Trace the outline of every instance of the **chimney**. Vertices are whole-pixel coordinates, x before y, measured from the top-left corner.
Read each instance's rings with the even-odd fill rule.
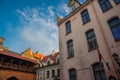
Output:
[[[4,44],[4,38],[2,37],[0,37],[0,50],[3,49],[4,49],[3,42]]]

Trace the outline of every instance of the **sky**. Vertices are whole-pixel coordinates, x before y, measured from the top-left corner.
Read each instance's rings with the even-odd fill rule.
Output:
[[[37,51],[45,55],[51,54],[52,52],[52,50],[59,51],[58,31],[58,29],[56,20],[56,16],[60,15],[58,16],[64,17],[69,14],[69,9],[67,6],[69,0],[0,0],[0,36],[5,38],[4,45],[5,47],[9,47],[10,50],[16,52],[21,53],[27,49],[27,48],[31,48],[33,52],[37,52]],[[84,0],[78,0],[82,3],[83,3]]]

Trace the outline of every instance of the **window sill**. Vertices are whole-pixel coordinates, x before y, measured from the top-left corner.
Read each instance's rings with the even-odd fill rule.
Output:
[[[87,50],[89,51],[87,52],[90,52],[94,50],[98,49],[98,47],[95,48]]]
[[[67,59],[70,59],[74,57],[75,56],[69,56],[71,57],[67,57]]]
[[[72,33],[70,32],[68,33],[66,33],[65,36],[69,35],[70,34]]]
[[[120,4],[120,2],[114,4],[116,4],[116,5]]]
[[[102,9],[103,13],[104,13],[108,11],[112,8],[113,8],[112,5],[111,7],[104,11]]]
[[[83,22],[83,26],[84,25],[90,22],[91,20],[86,21],[88,22]]]
[[[119,42],[120,40],[120,39],[115,39],[115,42]]]

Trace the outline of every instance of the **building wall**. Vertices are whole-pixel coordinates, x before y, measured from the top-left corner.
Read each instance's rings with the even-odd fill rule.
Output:
[[[89,30],[90,29],[94,29],[95,34],[97,39],[97,44],[98,42],[99,49],[104,59],[103,63],[107,76],[112,75],[116,76],[115,70],[114,67],[115,64],[113,58],[111,62],[111,55],[115,52],[120,53],[120,40],[119,42],[115,42],[111,31],[107,23],[107,22],[111,17],[118,16],[120,19],[120,12],[119,7],[120,9],[120,4],[116,5],[113,1],[114,0],[110,0],[111,3],[113,7],[107,11],[103,13],[98,3],[98,0],[94,0],[93,2],[93,6],[92,7],[92,3],[84,4],[84,6],[76,13],[72,16],[67,19],[61,24],[58,26],[59,30],[59,41],[61,57],[60,56],[61,66],[61,80],[69,80],[69,76],[68,71],[70,68],[75,68],[77,71],[77,75],[78,79],[85,80],[94,80],[94,77],[92,68],[92,64],[99,62],[98,53],[97,49],[90,51],[88,51],[88,46],[86,37],[85,32]],[[74,57],[69,59],[67,58],[68,56],[67,51],[67,47],[66,42],[71,39],[73,40],[74,50]],[[80,14],[84,9],[88,9],[89,14],[91,21],[85,24],[84,25],[81,16],[81,14]],[[65,23],[69,21],[70,20],[71,22],[71,28],[72,32],[70,34],[66,35]],[[111,70],[109,71],[106,65],[106,62],[108,62],[110,66]],[[94,12],[95,10],[96,12],[96,13]],[[84,76],[85,75],[87,76]]]
[[[53,77],[52,76],[52,70],[55,70],[55,75],[57,75],[57,69],[61,69],[60,68],[59,64],[55,65],[45,67],[38,69],[37,69],[36,73],[37,71],[37,80],[53,80],[55,78]],[[49,71],[49,75],[50,74],[48,79],[47,77],[47,71]]]
[[[0,80],[6,80],[11,77],[15,77],[19,80],[36,80],[36,75],[32,73],[21,72],[17,71],[10,70],[0,69]]]

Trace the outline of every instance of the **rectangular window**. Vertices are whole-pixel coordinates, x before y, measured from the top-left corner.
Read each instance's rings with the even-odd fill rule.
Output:
[[[69,77],[70,79],[68,80],[77,80],[77,76],[76,71],[75,69],[70,69],[69,72]]]
[[[114,0],[115,3],[118,4],[120,3],[120,0]]]
[[[89,49],[90,50],[96,49],[98,46],[97,47],[97,42],[95,34],[93,29],[88,31],[87,30],[86,35],[88,43]]]
[[[60,69],[57,69],[57,76],[60,77]]]
[[[116,18],[113,18],[110,20],[108,22],[109,25],[114,37],[116,41],[120,40],[120,19],[118,17],[114,17]]]
[[[82,10],[81,14],[83,22],[83,24],[84,24],[90,21],[90,19],[89,14],[87,9],[83,11]]]
[[[68,58],[74,57],[74,51],[73,44],[73,40],[69,40],[67,43],[68,53]]]
[[[99,0],[99,3],[102,10],[104,12],[111,8],[112,8],[112,6],[110,2],[110,0]]]
[[[71,22],[69,20],[66,24],[66,34],[72,33],[71,32]]]
[[[55,77],[55,70],[52,70],[52,77]]]
[[[49,71],[47,71],[47,78],[49,78]]]

